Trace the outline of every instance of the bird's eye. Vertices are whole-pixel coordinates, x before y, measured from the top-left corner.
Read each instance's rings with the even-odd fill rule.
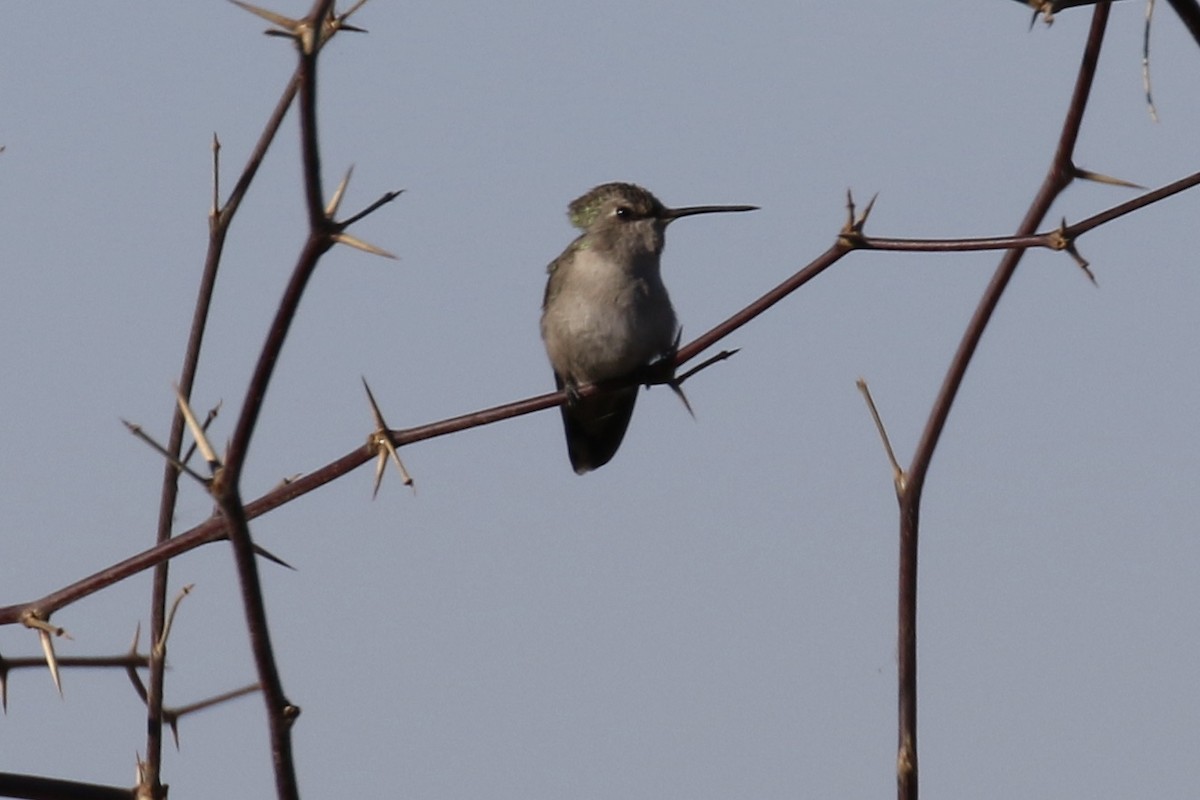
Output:
[[[615,209],[614,214],[618,219],[628,219],[632,218],[633,214],[632,210],[629,208],[624,206],[620,206]]]

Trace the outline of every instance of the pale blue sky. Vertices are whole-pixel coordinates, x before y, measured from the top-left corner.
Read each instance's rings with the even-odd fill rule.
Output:
[[[940,381],[997,256],[854,254],[724,344],[742,352],[688,384],[695,422],[665,389],[643,394],[623,448],[611,464],[583,478],[573,475],[553,410],[405,449],[419,491],[415,498],[391,475],[374,503],[367,469],[254,522],[254,535],[300,570],[264,569],[270,617],[287,693],[304,710],[294,734],[302,790],[308,797],[669,798],[889,797],[894,792],[896,511],[889,470],[854,380],[868,378],[902,459],[908,460]],[[635,180],[669,204],[756,203],[756,214],[702,217],[672,225],[663,269],[686,335],[707,329],[827,248],[843,220],[844,190],[880,195],[868,231],[895,236],[999,235],[1013,230],[1049,162],[1091,12],[1066,12],[1048,29],[1013,2],[829,3],[375,3],[355,18],[371,34],[339,37],[321,59],[322,136],[327,184],[356,165],[345,208],[359,208],[393,187],[407,192],[355,233],[400,255],[398,263],[339,248],[323,260],[280,364],[246,470],[247,497],[353,449],[371,429],[359,376],[367,375],[392,425],[408,427],[552,389],[537,324],[545,266],[572,238],[565,205],[597,182]],[[1200,693],[1196,692],[1200,493],[1196,305],[1199,195],[1185,194],[1081,240],[1100,285],[1095,289],[1064,254],[1030,254],[983,341],[932,465],[923,505],[920,602],[921,776],[925,798],[1185,797],[1200,783]],[[224,142],[223,184],[230,186],[293,66],[292,49],[232,4],[12,4],[0,35],[0,257],[6,281],[0,296],[0,512],[5,522],[1,605],[32,599],[143,548],[153,541],[161,468],[155,454],[124,432],[122,416],[164,437],[206,239],[212,131]],[[1081,165],[1154,187],[1198,169],[1200,53],[1163,3],[1152,36],[1158,125],[1148,119],[1141,82],[1142,4],[1115,7],[1077,157]],[[232,229],[195,396],[197,408],[226,401],[215,439],[228,436],[266,327],[304,234],[293,116]],[[70,672],[60,701],[45,673],[14,674],[0,734],[0,769],[131,785],[145,715],[122,675]],[[175,562],[173,584],[195,583],[171,639],[168,703],[189,702],[254,680],[228,546],[217,544]],[[164,767],[174,797],[265,797],[273,792],[262,703],[252,697],[186,720]],[[148,614],[148,574],[57,613],[63,655],[119,652]],[[1079,184],[1054,209],[1076,220],[1132,196],[1125,189]],[[177,514],[181,530],[210,514],[207,496],[186,483]],[[0,654],[36,654],[32,633],[4,628]]]

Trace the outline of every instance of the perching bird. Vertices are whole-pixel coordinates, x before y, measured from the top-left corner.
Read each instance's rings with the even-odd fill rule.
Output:
[[[669,209],[644,188],[628,183],[609,183],[598,186],[569,204],[570,223],[583,231],[548,268],[549,276],[542,305],[541,332],[558,387],[573,395],[561,408],[570,461],[576,473],[582,474],[608,463],[620,446],[636,402],[637,385],[585,399],[573,396],[578,386],[628,376],[658,359],[673,354],[680,327],[659,270],[666,226],[677,218],[697,214],[756,210],[755,206],[701,206]]]

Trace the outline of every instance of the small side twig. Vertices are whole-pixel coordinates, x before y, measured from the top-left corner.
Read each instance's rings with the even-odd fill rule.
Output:
[[[882,442],[887,457],[893,472],[893,480],[898,495],[904,492],[906,480],[904,472],[897,459],[888,435],[865,378],[859,378],[856,382],[857,387],[863,396]]]

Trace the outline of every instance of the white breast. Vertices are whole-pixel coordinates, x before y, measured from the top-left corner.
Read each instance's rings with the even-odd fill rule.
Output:
[[[677,330],[676,318],[658,269],[657,259],[627,271],[588,250],[579,250],[564,285],[543,318],[543,333],[551,362],[557,372],[580,383],[596,382],[625,375],[648,363],[671,347]]]

